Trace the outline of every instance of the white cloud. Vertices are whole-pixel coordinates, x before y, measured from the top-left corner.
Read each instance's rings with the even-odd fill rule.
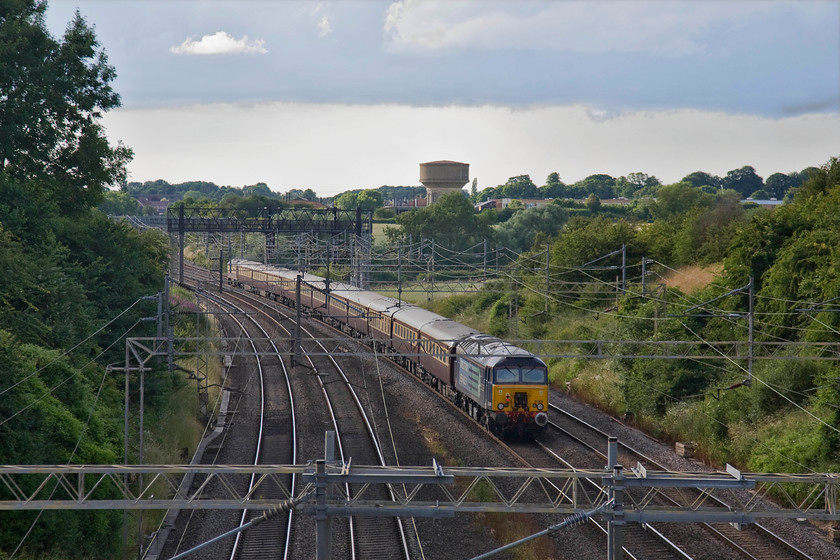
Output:
[[[732,3],[710,2],[615,1],[513,2],[451,2],[439,0],[401,0],[388,6],[384,26],[389,47],[398,51],[439,51],[464,48],[483,50],[518,49],[543,49],[589,53],[620,52],[642,52],[658,56],[673,57],[699,53],[707,49],[711,29],[744,21],[746,17],[778,7],[778,2],[754,2]]]
[[[322,15],[320,20],[318,24],[319,34],[320,37],[324,37],[332,33],[332,29],[331,24],[329,20],[326,15]]]
[[[170,47],[170,52],[177,54],[200,55],[235,54],[264,54],[268,52],[264,47],[265,41],[258,39],[250,42],[247,35],[238,40],[226,32],[219,31],[211,35],[204,35],[200,40],[196,41],[191,37],[187,38],[181,45]]]

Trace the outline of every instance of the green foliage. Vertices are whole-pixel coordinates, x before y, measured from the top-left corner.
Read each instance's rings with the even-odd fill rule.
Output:
[[[520,176],[510,177],[505,184],[492,188],[485,189],[478,194],[481,201],[497,198],[530,199],[540,198],[540,189],[534,184],[529,175],[518,175]]]
[[[616,179],[614,189],[616,195],[627,198],[639,198],[643,193],[647,196],[655,196],[661,183],[656,177],[640,172],[634,172]]]
[[[687,183],[699,189],[709,192],[713,192],[720,189],[722,185],[722,181],[720,177],[700,171],[696,171],[688,175],[681,179],[680,183]]]
[[[836,461],[833,466],[824,460],[824,439],[820,431],[814,429],[814,420],[805,414],[799,412],[774,418],[757,426],[751,425],[755,433],[751,436],[761,443],[752,446],[746,466],[753,472],[801,472],[802,465],[823,466],[828,471],[836,470]]]
[[[522,252],[531,248],[538,234],[542,233],[551,237],[556,236],[562,229],[569,217],[568,211],[555,204],[546,204],[518,212],[507,221],[500,225],[496,226],[497,238],[499,244],[516,252]]]
[[[510,308],[511,302],[508,295],[504,295],[493,303],[489,310],[489,314],[488,334],[503,337],[508,331],[510,312]]]
[[[455,317],[464,311],[471,303],[471,297],[468,295],[455,295],[446,298],[444,301],[438,303],[435,311],[447,317]]]
[[[426,191],[425,187],[421,186],[394,186],[382,185],[377,190],[381,196],[384,204],[394,201],[398,203],[425,197]]]
[[[628,258],[640,258],[642,253],[635,248],[636,232],[634,225],[625,220],[613,220],[603,217],[592,218],[572,217],[567,223],[560,236],[551,246],[551,266],[567,272],[562,275],[564,283],[557,286],[564,291],[568,289],[567,282],[584,282],[589,283],[594,280],[605,282],[615,282],[616,270],[603,267],[620,265],[622,255],[618,254],[606,260],[599,261],[597,270],[579,270],[583,265],[621,249],[622,245],[628,245]],[[595,286],[599,290],[606,286]]]
[[[242,187],[242,192],[243,196],[247,197],[256,195],[271,198],[275,198],[275,193],[272,192],[266,183],[262,182],[259,183]]]
[[[0,284],[0,390],[3,394],[0,404],[0,464],[114,463],[122,459],[122,402],[115,378],[104,375],[104,364],[122,354],[121,338],[129,331],[136,336],[152,334],[150,325],[137,326],[139,318],[154,312],[146,305],[132,306],[140,297],[160,290],[168,256],[168,239],[159,232],[139,233],[122,223],[112,222],[97,208],[108,185],[122,182],[130,149],[109,145],[98,123],[102,112],[119,105],[119,97],[109,88],[114,75],[91,29],[77,13],[60,42],[49,36],[44,23],[45,3],[19,0],[0,4],[0,166],[0,261],[6,281]],[[26,543],[31,553],[46,557],[58,550],[64,558],[111,558],[118,554],[121,516],[118,512],[44,512]],[[24,512],[5,512],[0,517],[0,550],[13,550],[36,517]],[[122,193],[108,193],[106,207],[129,204]],[[162,389],[152,385],[151,400]]]
[[[260,194],[254,194],[246,196],[239,196],[229,192],[222,200],[219,204],[219,207],[237,210],[245,210],[250,212],[254,215],[266,208],[271,208],[279,210],[289,206],[277,198]]]
[[[552,172],[547,177],[545,185],[540,188],[540,194],[542,198],[555,199],[563,197],[565,192],[566,186],[560,179],[558,172]]]
[[[594,195],[600,199],[614,198],[615,194],[614,189],[615,183],[615,179],[609,175],[601,174],[587,176],[584,180],[569,186],[570,194],[576,198],[586,198],[590,195]]]
[[[599,197],[593,193],[586,198],[585,204],[586,208],[593,214],[597,213],[601,206],[601,201]]]
[[[0,461],[7,464],[101,463],[110,464],[117,462],[120,456],[119,421],[119,401],[112,387],[106,387],[100,397],[98,406],[94,409],[94,396],[100,383],[106,381],[100,369],[80,370],[73,366],[70,359],[59,352],[28,344],[23,344],[7,331],[0,331],[0,358],[4,364],[4,374],[0,380],[0,389],[5,393],[0,402],[0,416],[10,421],[0,426]],[[69,557],[107,557],[115,553],[118,542],[111,537],[121,524],[119,512],[56,512],[45,516],[35,526],[30,542],[45,550],[54,549],[61,550]],[[15,547],[35,517],[31,513],[6,512],[0,517],[4,530],[0,532],[0,550]],[[72,544],[77,539],[85,543],[81,546]],[[26,484],[36,484],[34,479]]]
[[[99,210],[108,215],[124,216],[127,215],[140,215],[140,209],[138,201],[125,192],[119,191],[106,191],[103,196],[103,200],[99,205]]]
[[[722,260],[728,252],[731,241],[745,221],[747,216],[737,194],[732,191],[721,191],[713,195],[704,192],[685,183],[660,187],[657,202],[650,204],[650,211],[655,221],[639,232],[639,240],[649,248],[649,256],[661,261],[681,265],[696,263],[707,264]]]
[[[125,163],[131,158],[131,151],[119,144],[115,147],[109,146],[99,121],[103,112],[119,106],[120,100],[110,85],[116,75],[92,30],[77,12],[58,42],[48,33],[44,20],[46,3],[33,0],[17,0],[4,3],[0,11],[0,99],[0,166],[7,175],[22,180],[38,180],[39,188],[47,191],[66,213],[74,213],[98,204],[107,186],[125,181]]]
[[[394,211],[389,209],[381,208],[377,208],[374,212],[373,216],[376,221],[383,222],[387,221],[390,222],[394,222],[396,215]]]
[[[722,180],[722,188],[737,191],[742,198],[746,198],[752,193],[761,189],[764,187],[763,179],[757,175],[754,168],[750,166],[743,166],[741,168],[729,171],[726,176]]]
[[[377,190],[370,189],[359,191],[349,191],[342,194],[334,199],[334,205],[338,208],[346,210],[361,208],[363,212],[371,212],[383,206],[383,199],[382,194]]]
[[[460,192],[445,194],[433,205],[414,211],[401,214],[396,220],[400,228],[387,228],[386,233],[392,242],[410,237],[415,240],[431,237],[438,244],[452,250],[461,250],[487,239],[493,239],[492,218],[488,218],[484,213],[476,214],[472,205]]]

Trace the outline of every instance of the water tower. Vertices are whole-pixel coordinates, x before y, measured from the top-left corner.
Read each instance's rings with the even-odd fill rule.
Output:
[[[442,195],[459,190],[469,182],[469,164],[446,160],[423,163],[420,164],[420,182],[427,188],[427,205],[433,204]]]

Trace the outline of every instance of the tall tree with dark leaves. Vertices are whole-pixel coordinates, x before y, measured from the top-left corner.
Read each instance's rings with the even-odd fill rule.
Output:
[[[758,176],[755,170],[752,166],[742,166],[744,167],[729,171],[726,176],[722,179],[722,187],[725,189],[731,189],[737,191],[743,198],[748,197],[764,187],[764,182],[762,177]]]
[[[98,205],[107,186],[124,181],[126,164],[132,156],[132,151],[119,143],[115,146],[109,145],[100,122],[103,113],[120,105],[120,97],[110,86],[116,75],[93,31],[77,11],[60,41],[54,39],[46,29],[45,20],[46,2],[37,0],[6,0],[0,4],[0,170],[12,177],[27,182],[31,188],[47,192],[65,213],[73,214]]]

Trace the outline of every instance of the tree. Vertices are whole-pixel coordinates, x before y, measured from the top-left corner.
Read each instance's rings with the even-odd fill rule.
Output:
[[[522,252],[530,248],[539,234],[550,237],[556,236],[562,229],[569,217],[568,210],[555,204],[543,204],[543,205],[517,212],[507,221],[500,225],[496,226],[498,243],[516,252]]]
[[[617,179],[614,186],[615,194],[628,198],[633,198],[637,192],[647,187],[648,189],[655,187],[661,186],[660,182],[655,176],[651,176],[645,173],[639,172],[635,172],[627,175],[626,177],[622,176]]]
[[[140,214],[139,204],[136,199],[132,197],[126,192],[114,191],[109,191],[104,193],[103,201],[99,204],[99,209],[103,212],[109,215],[136,215]]]
[[[685,183],[676,183],[678,184],[664,186],[659,190],[656,202],[651,207],[651,212],[656,219],[668,218],[685,214],[690,209],[702,203],[704,200],[706,204],[711,201],[711,196]]]
[[[587,208],[592,214],[597,213],[601,206],[601,201],[599,197],[593,193],[588,196],[585,202]]]
[[[496,197],[515,198],[520,199],[537,198],[539,195],[539,188],[534,184],[529,175],[519,175],[521,176],[510,177],[504,185],[497,187],[496,192]]]
[[[220,207],[235,209],[248,210],[255,216],[261,210],[265,208],[270,208],[279,209],[287,206],[286,203],[276,198],[258,194],[248,196],[230,196],[226,195],[220,204]]]
[[[381,192],[375,189],[369,189],[361,191],[349,191],[341,194],[334,199],[333,204],[338,208],[345,210],[352,210],[359,208],[366,212],[375,210],[383,205],[383,198]]]
[[[334,206],[340,209],[345,210],[355,209],[357,205],[358,191],[348,191],[341,194],[334,198],[333,203]]]
[[[804,177],[797,173],[786,174],[780,173],[774,173],[767,178],[764,184],[765,190],[770,197],[779,199],[783,199],[788,192],[793,189],[800,186],[804,180]]]
[[[383,206],[383,201],[381,193],[377,190],[371,189],[362,191],[358,195],[356,201],[357,206],[364,212],[371,212]]]
[[[558,172],[552,172],[547,176],[545,185],[540,188],[540,193],[543,198],[552,198],[550,199],[560,198],[566,195],[566,185],[561,181]]]
[[[591,175],[575,184],[570,187],[570,194],[577,198],[585,198],[591,194],[595,194],[598,198],[603,199],[614,198],[614,193],[615,179],[609,175],[601,174]]]
[[[709,206],[697,206],[685,216],[681,229],[672,241],[675,262],[679,264],[690,264],[696,262],[707,264],[720,261],[725,257],[728,246],[745,217],[744,207],[740,202],[740,198],[734,191],[724,190],[716,196]]]
[[[721,188],[722,182],[720,177],[701,171],[696,171],[682,178],[680,182],[688,183],[697,188],[709,187],[713,190],[717,190]]]
[[[483,212],[477,215],[469,200],[460,191],[442,195],[433,205],[413,211],[403,213],[397,217],[398,228],[390,228],[386,230],[388,237],[393,241],[410,237],[416,241],[423,238],[433,238],[436,242],[453,250],[462,250],[485,239],[493,239],[492,223],[496,212]]]
[[[259,182],[258,184],[245,186],[241,189],[244,196],[259,195],[270,197],[274,197],[277,195],[271,191],[267,184],[263,182]]]
[[[726,176],[722,181],[722,188],[729,189],[736,191],[744,198],[764,187],[763,179],[757,175],[754,168],[750,166],[745,166],[737,169],[729,171]]]
[[[13,0],[0,4],[0,121],[0,169],[12,177],[25,180],[38,180],[38,187],[51,193],[65,213],[75,213],[98,205],[108,185],[119,185],[126,177],[125,166],[132,156],[132,151],[119,143],[114,148],[109,144],[100,123],[102,113],[120,105],[120,99],[110,86],[116,75],[92,30],[77,11],[61,41],[56,41],[47,31],[44,19],[46,2],[34,0]]]
[[[636,258],[642,254],[634,249],[635,245],[636,226],[625,220],[614,220],[601,216],[593,218],[576,216],[569,219],[559,237],[551,246],[551,264],[561,270],[574,269],[614,251],[626,244],[628,248],[628,258]],[[610,260],[598,261],[599,271],[571,272],[564,274],[564,280],[589,282],[596,278],[608,283],[615,280],[615,272],[609,265],[621,265],[621,255],[617,255]]]

